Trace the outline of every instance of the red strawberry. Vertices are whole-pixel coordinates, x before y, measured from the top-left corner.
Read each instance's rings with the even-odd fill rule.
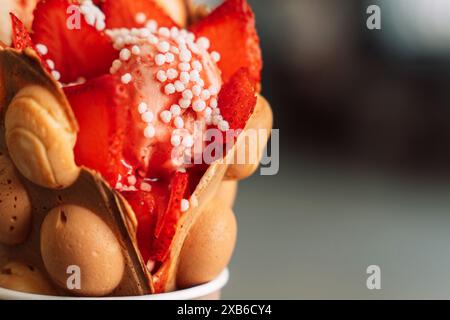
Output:
[[[87,24],[83,15],[78,10],[70,11],[77,8],[72,6],[79,4],[77,0],[42,0],[38,4],[34,12],[34,19],[32,28],[34,32],[32,37],[35,44],[42,44],[46,45],[48,49],[48,53],[44,58],[53,60],[57,70],[61,75],[61,81],[67,83],[75,81],[81,77],[89,79],[104,74],[108,73],[113,60],[118,56],[118,52],[113,48],[111,40],[102,32],[97,31],[94,27]],[[69,26],[74,27],[79,21],[79,28],[70,29]]]
[[[198,37],[203,36],[208,37],[211,43],[211,50],[221,53],[221,59],[218,64],[222,72],[223,81],[227,82],[234,73],[243,66],[249,70],[251,79],[258,84],[261,79],[262,61],[261,50],[259,44],[259,39],[255,27],[255,20],[253,12],[246,0],[227,0],[208,16],[190,28]]]
[[[144,14],[147,20],[155,20],[159,26],[169,27],[176,26],[176,24],[154,0],[105,0],[101,7],[106,16],[106,22],[107,28],[126,28],[141,27],[146,23],[137,23],[136,18],[137,14],[142,13]]]
[[[115,186],[119,174],[124,175],[127,171],[122,162],[122,153],[124,137],[126,133],[127,118],[128,114],[129,98],[128,92],[118,78],[110,75],[106,75],[99,78],[93,79],[84,84],[65,88],[64,90],[73,109],[79,124],[80,128],[75,149],[75,154],[77,163],[93,169],[99,171],[113,187]]]
[[[242,68],[236,72],[226,84],[222,88],[220,92],[218,101],[222,116],[229,124],[231,129],[243,129],[254,110],[256,103],[255,86],[251,79],[247,69]]]
[[[10,13],[11,21],[12,21],[13,39],[13,47],[18,50],[23,50],[28,47],[34,48],[34,45],[31,39],[30,35],[21,21],[12,13]]]
[[[188,173],[176,172],[173,177],[170,186],[170,194],[167,206],[163,216],[158,218],[155,231],[156,240],[152,248],[152,260],[163,262],[167,257],[170,251],[171,244],[177,230],[177,224],[181,214],[181,202],[185,195],[188,187],[189,179]]]
[[[23,50],[28,47],[33,48],[40,59],[44,67],[50,72],[48,65],[42,57],[38,50],[36,50],[35,46],[32,40],[30,35],[26,29],[23,23],[12,13],[10,13],[12,23],[13,37],[13,47],[18,50]]]
[[[131,192],[124,192],[122,193],[131,206],[136,216],[138,223],[137,234],[137,238],[139,249],[144,260],[146,263],[151,257],[152,245],[154,240],[154,236],[155,216],[154,218],[156,204],[155,199],[151,193],[147,192],[140,192],[135,191]]]

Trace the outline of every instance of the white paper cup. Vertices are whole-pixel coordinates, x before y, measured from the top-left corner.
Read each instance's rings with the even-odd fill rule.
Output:
[[[141,296],[121,297],[84,298],[74,297],[49,296],[25,293],[6,289],[0,287],[0,300],[216,300],[220,299],[220,295],[221,289],[229,282],[229,272],[226,268],[217,278],[210,282],[202,285],[170,293],[158,294]]]

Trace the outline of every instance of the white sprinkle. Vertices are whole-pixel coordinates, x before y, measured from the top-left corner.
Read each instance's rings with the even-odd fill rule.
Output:
[[[137,191],[136,187],[132,186],[124,186],[122,190],[123,191]]]
[[[218,125],[223,119],[223,117],[219,115],[215,116],[213,116],[213,123],[214,125]]]
[[[121,78],[121,82],[124,84],[127,84],[131,82],[132,78],[132,75],[129,73],[124,74]]]
[[[170,44],[166,41],[162,41],[158,43],[157,48],[160,52],[165,53],[167,53],[170,49]]]
[[[136,23],[140,24],[144,24],[146,22],[147,18],[145,14],[141,12],[140,12],[136,14],[135,19]]]
[[[174,117],[179,116],[181,113],[181,109],[179,105],[175,104],[171,106],[170,111]]]
[[[178,44],[180,48],[180,49],[185,48],[186,48],[186,40],[183,35],[184,30],[182,30],[179,34],[179,36],[173,40],[178,43]]]
[[[97,31],[101,31],[105,29],[106,25],[104,20],[97,20],[95,26],[95,27]]]
[[[125,41],[121,38],[118,38],[114,43],[113,45],[114,49],[118,50],[122,50],[123,46],[125,45]]]
[[[205,89],[207,90],[203,90],[200,97],[204,100],[209,100],[211,96],[211,92],[210,94],[209,90]]]
[[[113,67],[117,69],[119,69],[121,67],[122,63],[120,60],[117,59],[113,61],[112,66]]]
[[[165,83],[163,82],[167,81],[167,77],[168,79],[166,72],[163,70],[159,70],[157,73],[157,80],[162,83]]]
[[[180,81],[184,84],[188,84],[190,81],[190,76],[188,72],[184,71],[182,73],[181,71],[180,77]]]
[[[136,184],[137,180],[135,176],[133,175],[131,176],[130,176],[127,178],[128,184],[134,186]]]
[[[195,38],[195,34],[191,32],[188,32],[187,37],[186,35],[188,42],[194,42]]]
[[[150,30],[145,28],[141,28],[143,29],[140,29],[139,37],[144,38],[146,38],[150,36],[151,34]]]
[[[210,46],[210,42],[208,38],[204,37],[200,37],[200,39],[199,37],[196,43],[197,45],[205,50],[208,50]]]
[[[176,147],[180,145],[181,143],[181,137],[179,135],[173,134],[171,138],[171,142],[172,146]]]
[[[158,32],[160,36],[166,37],[170,37],[170,31],[169,29],[165,27],[161,27]]]
[[[212,109],[210,107],[206,107],[204,111],[205,118],[206,116],[207,118],[211,116],[212,113]]]
[[[51,73],[54,79],[57,81],[60,79],[60,73],[58,71],[54,70],[52,71],[51,72]]]
[[[157,54],[155,58],[155,61],[156,65],[160,66],[164,65],[164,64],[166,61],[166,56],[162,54]]]
[[[106,30],[105,33],[107,35],[111,38],[113,38],[117,36],[117,31],[115,30],[109,29],[111,30]]]
[[[155,129],[152,125],[148,125],[144,131],[144,136],[147,138],[153,138],[155,135]]]
[[[165,123],[169,123],[171,121],[172,115],[170,111],[166,110],[165,110],[161,112],[160,115],[161,120]]]
[[[189,32],[185,29],[182,29],[180,32],[180,36],[184,38],[187,37],[188,33]]]
[[[135,28],[132,28],[131,31],[131,35],[134,36],[138,36],[140,32],[139,29]]]
[[[151,35],[149,37],[148,35],[147,41],[151,44],[156,45],[158,42],[158,38],[156,36],[152,35]]]
[[[130,35],[126,35],[128,36],[125,36],[125,40],[124,40],[126,44],[133,44],[137,43],[137,39],[138,40],[135,36]]]
[[[221,57],[219,53],[215,51],[214,50],[211,54],[211,57],[213,61],[217,63],[218,62],[220,61]]]
[[[183,139],[182,143],[184,147],[189,148],[190,148],[194,145],[194,141],[192,135],[188,134],[189,135],[186,135]]]
[[[182,199],[181,202],[181,212],[185,212],[189,210],[190,204],[188,200],[186,199]]]
[[[186,173],[186,169],[184,168],[178,168],[177,171],[178,172],[182,173]]]
[[[178,71],[176,69],[170,68],[169,70],[168,68],[166,75],[167,73],[167,78],[171,80],[173,80],[177,78],[178,76]]]
[[[182,49],[180,52],[180,60],[184,62],[190,62],[192,58],[192,52],[187,49]]]
[[[95,22],[95,17],[94,15],[90,13],[85,11],[84,14],[85,20],[88,25],[93,26]]]
[[[220,130],[225,132],[225,131],[229,130],[229,123],[227,121],[223,120],[218,123],[218,127]]]
[[[177,27],[173,27],[170,29],[171,37],[174,39],[178,37],[179,33],[179,29]]]
[[[184,91],[182,95],[184,99],[191,100],[192,100],[194,96],[191,90],[188,89]]]
[[[123,75],[120,80],[121,80],[123,84],[127,84],[131,82],[132,79],[133,81],[133,76],[132,78],[131,74],[127,73]]]
[[[217,95],[219,92],[219,88],[217,86],[213,85],[212,84],[209,88],[209,90],[212,96],[213,95]]]
[[[177,55],[180,53],[179,48],[175,46],[172,46],[171,48],[171,52]]]
[[[151,20],[146,23],[146,27],[152,32],[156,32],[157,28],[157,26],[158,26],[156,21],[155,20]]]
[[[199,71],[197,72],[201,72],[203,69],[203,67],[200,61],[196,60],[192,62],[192,67],[193,69]]]
[[[138,47],[140,46],[134,45],[132,48],[131,52],[135,55],[139,55],[141,53],[141,49]]]
[[[124,61],[126,61],[130,59],[131,55],[131,53],[129,49],[125,48],[120,51],[120,55],[119,55],[121,60]]]
[[[167,63],[171,63],[175,61],[175,57],[173,53],[167,52],[166,55],[166,61]]]
[[[196,100],[193,104],[193,110],[197,112],[201,112],[206,108],[206,104],[204,100]]]
[[[192,91],[195,96],[200,96],[200,95],[202,91],[201,87],[199,85],[195,85],[192,87]]]
[[[49,67],[49,68],[53,70],[55,68],[55,64],[51,59],[47,59],[46,62]]]
[[[189,107],[191,104],[191,100],[187,99],[180,99],[179,102],[180,107],[184,109],[190,108]]]
[[[217,108],[218,104],[218,102],[216,98],[212,98],[210,101],[210,107],[214,109]]]
[[[189,41],[188,44],[189,49],[193,52],[192,53],[196,54],[200,54],[201,52],[198,46],[194,43]]]
[[[174,124],[177,129],[182,129],[184,127],[184,123],[183,119],[179,116],[177,116],[174,120]]]
[[[42,55],[46,55],[48,52],[48,47],[43,44],[36,44],[36,46],[35,46],[38,52]]]
[[[198,71],[196,70],[192,70],[190,73],[190,77],[191,81],[197,82],[198,80],[199,82],[200,76],[200,75]]]
[[[180,81],[178,80],[174,83],[175,89],[178,92],[183,92],[185,89],[185,85]]]
[[[151,123],[153,121],[154,117],[154,113],[150,111],[148,111],[142,114],[142,120],[147,123]]]
[[[167,84],[164,89],[164,92],[168,95],[174,94],[176,91],[175,86],[172,84]]]
[[[191,68],[190,64],[185,62],[181,63],[178,66],[179,70],[185,72],[189,71]]]
[[[151,185],[145,182],[142,182],[140,186],[141,191],[148,192],[150,192],[152,189]]]
[[[147,103],[143,102],[141,102],[138,106],[138,110],[140,114],[144,114],[148,109],[148,107]]]
[[[199,78],[198,78],[196,82],[196,84],[203,88],[205,85],[205,83],[203,79]]]
[[[120,190],[123,188],[123,184],[119,182],[117,182],[115,188],[115,189]]]

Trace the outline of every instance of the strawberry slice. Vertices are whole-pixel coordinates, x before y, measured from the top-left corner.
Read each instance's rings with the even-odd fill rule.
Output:
[[[105,0],[101,7],[106,17],[106,22],[107,28],[135,28],[143,27],[148,20],[155,20],[158,24],[158,26],[169,27],[177,26],[176,24],[155,1],[151,0]],[[137,14],[145,16],[146,21],[143,22],[137,21]]]
[[[261,80],[262,60],[261,50],[259,44],[259,39],[256,31],[254,14],[246,0],[226,0],[223,4],[216,9],[208,16],[191,27],[190,30],[195,33],[198,37],[204,36],[210,40],[211,46],[210,50],[219,52],[221,56],[218,66],[222,71],[223,82],[227,82],[234,73],[242,67],[247,68],[253,81],[258,84]]]
[[[185,195],[188,188],[189,176],[186,172],[176,172],[173,177],[170,186],[170,194],[167,206],[163,216],[158,217],[155,230],[155,234],[156,240],[152,247],[152,255],[151,253],[152,260],[161,262],[165,261],[169,254],[171,245],[177,229],[177,223],[181,216],[181,202]]]
[[[178,172],[173,175],[169,191],[166,183],[156,183],[152,185],[152,192],[122,192],[123,196],[127,199],[134,211],[138,222],[137,236],[139,248],[145,261],[164,262],[170,253],[170,248],[177,229],[177,224],[181,215],[180,206],[188,186],[188,174]]]
[[[125,176],[129,170],[124,165],[122,158],[123,143],[126,132],[127,119],[129,102],[129,95],[124,86],[117,77],[110,75],[104,76],[90,80],[84,84],[75,86],[71,86],[64,88],[67,97],[71,105],[80,127],[75,148],[75,155],[77,163],[93,169],[99,171],[113,187],[117,183],[119,175]]]
[[[148,192],[123,192],[122,194],[127,200],[131,206],[136,216],[138,223],[137,234],[137,238],[139,249],[144,260],[146,263],[151,257],[152,246],[154,239],[154,233],[155,221],[154,214],[156,205],[154,196]]]
[[[218,101],[222,116],[229,124],[231,129],[237,130],[239,129],[243,129],[254,110],[257,99],[255,93],[255,87],[253,82],[250,77],[249,70],[242,68],[236,72],[226,84],[222,88],[220,92]]]
[[[33,48],[36,53],[40,59],[42,64],[47,71],[51,71],[48,65],[45,61],[42,56],[36,48],[31,38],[30,34],[29,34],[21,20],[16,17],[13,13],[10,13],[11,20],[13,33],[12,38],[12,44],[14,48],[21,51],[28,47]]]
[[[13,13],[10,13],[11,21],[12,21],[13,39],[12,44],[13,42],[13,47],[18,50],[23,50],[28,47],[30,47],[34,49],[34,45],[31,39],[31,37],[24,25]]]
[[[86,23],[84,16],[81,12],[74,10],[79,3],[77,0],[42,0],[38,4],[34,12],[34,19],[32,28],[34,32],[32,36],[34,44],[44,44],[48,49],[48,53],[44,58],[51,59],[55,63],[56,69],[61,75],[61,81],[65,83],[73,82],[82,77],[89,79],[104,74],[108,73],[113,60],[118,56],[118,52],[113,48],[112,43],[108,36]]]

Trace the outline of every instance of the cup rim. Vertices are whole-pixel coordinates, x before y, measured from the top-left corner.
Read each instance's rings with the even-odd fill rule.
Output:
[[[0,288],[0,300],[195,300],[221,290],[228,282],[230,277],[228,269],[225,269],[220,275],[210,282],[190,288],[167,293],[149,295],[137,296],[111,297],[76,297],[54,296],[50,296],[27,293],[3,288]]]

